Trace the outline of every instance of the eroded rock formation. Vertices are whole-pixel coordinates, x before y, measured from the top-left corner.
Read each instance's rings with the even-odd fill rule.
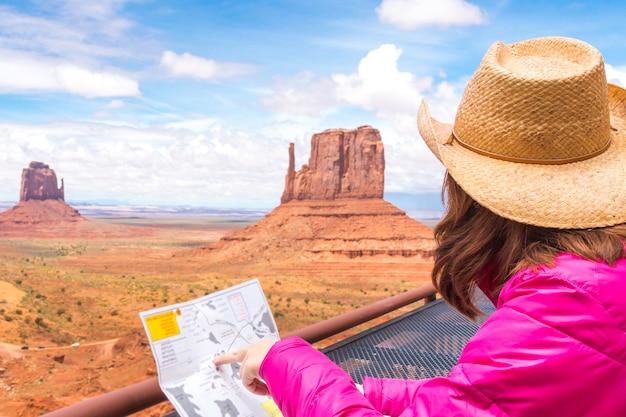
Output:
[[[32,234],[43,235],[52,233],[60,236],[76,230],[76,225],[86,222],[79,212],[64,201],[64,189],[63,180],[61,180],[61,187],[57,188],[57,179],[55,171],[45,163],[33,161],[22,172],[22,179],[19,203],[8,210],[0,214],[0,236],[6,236],[13,235],[24,236]]]
[[[223,237],[218,243],[200,249],[202,253],[210,255],[213,261],[231,263],[326,261],[333,259],[362,259],[380,256],[390,259],[419,262],[426,258],[431,258],[435,244],[432,229],[407,216],[405,212],[383,199],[385,162],[382,141],[379,131],[369,126],[364,126],[354,130],[334,129],[312,135],[310,163],[295,172],[294,143],[289,145],[289,165],[280,205],[259,222]]]
[[[55,171],[46,164],[40,162],[32,161],[28,168],[24,168],[22,172],[22,178],[20,196],[20,201],[37,200],[59,200],[64,201],[64,186],[63,179],[61,179],[61,187],[57,189],[57,179]]]
[[[311,155],[308,163],[302,166],[301,170],[295,172],[294,143],[289,144],[289,165],[285,183],[285,187],[280,203],[286,203],[293,200],[331,200],[343,198],[382,198],[384,190],[384,173],[385,165],[383,144],[379,131],[371,126],[363,126],[353,130],[341,129],[332,129],[313,135],[311,142]]]

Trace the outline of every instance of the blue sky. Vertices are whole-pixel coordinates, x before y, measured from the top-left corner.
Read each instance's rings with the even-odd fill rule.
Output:
[[[444,171],[421,141],[414,121],[421,97],[427,97],[436,118],[451,122],[465,84],[491,44],[498,40],[508,43],[539,36],[559,35],[579,38],[597,47],[605,57],[609,81],[626,86],[626,30],[623,24],[626,6],[622,1],[317,0],[313,1],[281,0],[266,1],[156,0],[19,0],[0,3],[0,201],[18,201],[21,172],[33,160],[48,163],[65,181],[67,202],[118,202],[127,204],[270,208],[279,204],[288,162],[288,144],[295,141],[296,169],[308,162],[311,135],[326,129],[371,125],[381,131],[386,156],[386,192],[419,194],[439,192]]]

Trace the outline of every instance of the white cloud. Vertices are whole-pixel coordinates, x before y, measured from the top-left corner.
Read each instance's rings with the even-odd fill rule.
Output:
[[[196,118],[180,121],[167,123],[164,127],[170,129],[177,129],[188,130],[194,132],[206,132],[211,130],[214,126],[219,125],[219,120],[214,118],[202,117],[196,117]]]
[[[370,52],[360,61],[357,72],[348,75],[335,73],[332,77],[337,87],[337,97],[343,102],[369,110],[375,110],[380,117],[397,113],[416,112],[423,92],[431,87],[433,81],[432,77],[417,78],[411,73],[398,71],[397,61],[403,51],[392,44],[386,44]]]
[[[608,82],[626,88],[626,67],[616,67],[605,63],[606,74]]]
[[[291,78],[275,77],[272,93],[261,97],[259,101],[267,109],[273,111],[314,116],[319,116],[335,107],[354,107],[375,112],[380,117],[390,117],[395,114],[412,114],[417,110],[423,91],[432,88],[433,77],[418,78],[408,72],[400,72],[396,66],[402,51],[394,45],[386,44],[368,53],[360,62],[356,72],[349,74],[337,73],[327,77],[314,77],[311,72],[303,72]]]
[[[272,88],[273,94],[262,96],[259,100],[263,107],[271,111],[320,117],[323,111],[336,104],[335,90],[336,85],[330,78],[324,77],[316,78],[312,72],[308,71],[304,71],[291,78],[279,76],[274,77],[274,82]]]
[[[444,81],[436,86],[434,93],[429,96],[429,106],[432,116],[438,120],[447,123],[452,123],[454,120],[458,106],[460,102],[461,96],[458,92],[457,88],[451,84],[445,81]]]
[[[100,38],[104,37],[114,41],[120,39],[128,34],[130,30],[136,26],[135,22],[118,15],[127,3],[138,1],[136,0],[101,0],[95,1],[73,0],[45,0],[45,6],[39,6],[45,10],[54,11],[56,22],[42,18],[34,18],[29,16],[28,18],[41,20],[47,24],[59,24],[71,29],[72,31],[81,33],[83,40],[97,34]],[[51,34],[54,38],[57,32],[52,30]]]
[[[228,62],[220,62],[210,59],[195,56],[186,52],[180,55],[170,51],[163,51],[160,62],[161,66],[166,69],[169,74],[175,77],[186,77],[204,80],[213,80],[247,74],[255,71],[255,67],[248,64]]]
[[[98,72],[91,71],[69,64],[64,64],[56,67],[56,77],[62,90],[70,93],[79,95],[90,98],[97,97],[126,96],[134,96],[140,94],[137,81],[128,78],[114,73]]]
[[[92,114],[92,117],[98,119],[111,119],[116,117],[112,114],[108,112],[104,111],[97,111]]]
[[[117,12],[122,9],[125,3],[129,3],[129,0],[100,0],[96,2],[80,0],[55,0],[51,3],[60,3],[65,14],[76,16],[82,18],[87,18],[100,21],[108,20],[115,17]]]
[[[383,0],[380,6],[376,9],[379,19],[382,23],[387,23],[404,30],[410,30],[434,26],[445,28],[451,26],[462,26],[477,25],[485,23],[486,19],[479,7],[464,0]]]
[[[125,106],[123,105],[125,105],[123,100],[115,99],[108,103],[106,107],[109,108],[120,108]]]
[[[114,69],[101,69],[105,66],[99,61],[103,57],[119,57],[133,55],[129,50],[119,46],[114,42],[120,35],[126,33],[131,24],[122,25],[114,14],[123,4],[125,0],[104,0],[88,7],[86,2],[72,0],[62,1],[51,0],[51,4],[47,5],[59,15],[50,18],[34,15],[22,14],[7,6],[0,6],[0,63],[0,93],[22,94],[45,93],[68,93],[90,98],[97,97],[133,96],[140,95],[138,83],[134,78]]]
[[[57,59],[48,58],[29,53],[22,53],[6,50],[0,50],[0,93],[56,93],[61,92],[79,95],[90,98],[97,97],[132,96],[140,94],[137,81],[122,75],[110,72],[89,70]]]
[[[0,6],[0,46],[16,51],[29,51],[34,54],[49,58],[54,57],[77,63],[90,63],[94,65],[97,60],[103,57],[129,57],[136,58],[146,47],[147,42],[143,39],[128,39],[120,44],[119,39],[123,36],[127,36],[132,24],[116,17],[110,9],[103,15],[95,17],[81,14],[79,8],[74,9],[70,3],[60,1],[68,8],[51,6],[59,14],[51,17],[46,17],[22,14],[7,6]],[[85,2],[81,1],[78,3],[87,5],[96,2]],[[103,4],[108,2],[97,2],[97,4]]]
[[[32,152],[50,153],[54,150],[55,146],[43,133],[29,135],[25,143],[26,149]]]

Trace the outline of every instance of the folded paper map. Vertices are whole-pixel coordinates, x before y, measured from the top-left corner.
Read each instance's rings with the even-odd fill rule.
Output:
[[[200,417],[205,416],[228,417],[282,417],[271,397],[254,395],[244,388],[239,377],[239,364],[224,365],[217,368],[212,361],[214,357],[239,348],[261,339],[278,340],[277,326],[258,280],[254,280],[190,301],[154,309],[140,313],[141,318],[156,362],[160,386],[181,417]]]

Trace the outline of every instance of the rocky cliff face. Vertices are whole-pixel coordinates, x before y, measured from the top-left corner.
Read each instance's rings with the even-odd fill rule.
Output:
[[[61,187],[57,189],[57,179],[55,171],[46,164],[34,161],[30,163],[28,168],[24,168],[22,172],[22,179],[20,197],[20,202],[24,202],[30,200],[59,200],[64,201],[64,189],[63,178],[61,181]]]
[[[292,200],[331,200],[343,198],[382,198],[384,190],[384,149],[379,131],[369,126],[363,126],[353,130],[341,129],[332,129],[313,135],[311,142],[311,155],[308,164],[303,165],[300,171],[295,172],[294,143],[290,144],[289,151],[289,165],[285,183],[285,187],[280,203],[286,203]]]

